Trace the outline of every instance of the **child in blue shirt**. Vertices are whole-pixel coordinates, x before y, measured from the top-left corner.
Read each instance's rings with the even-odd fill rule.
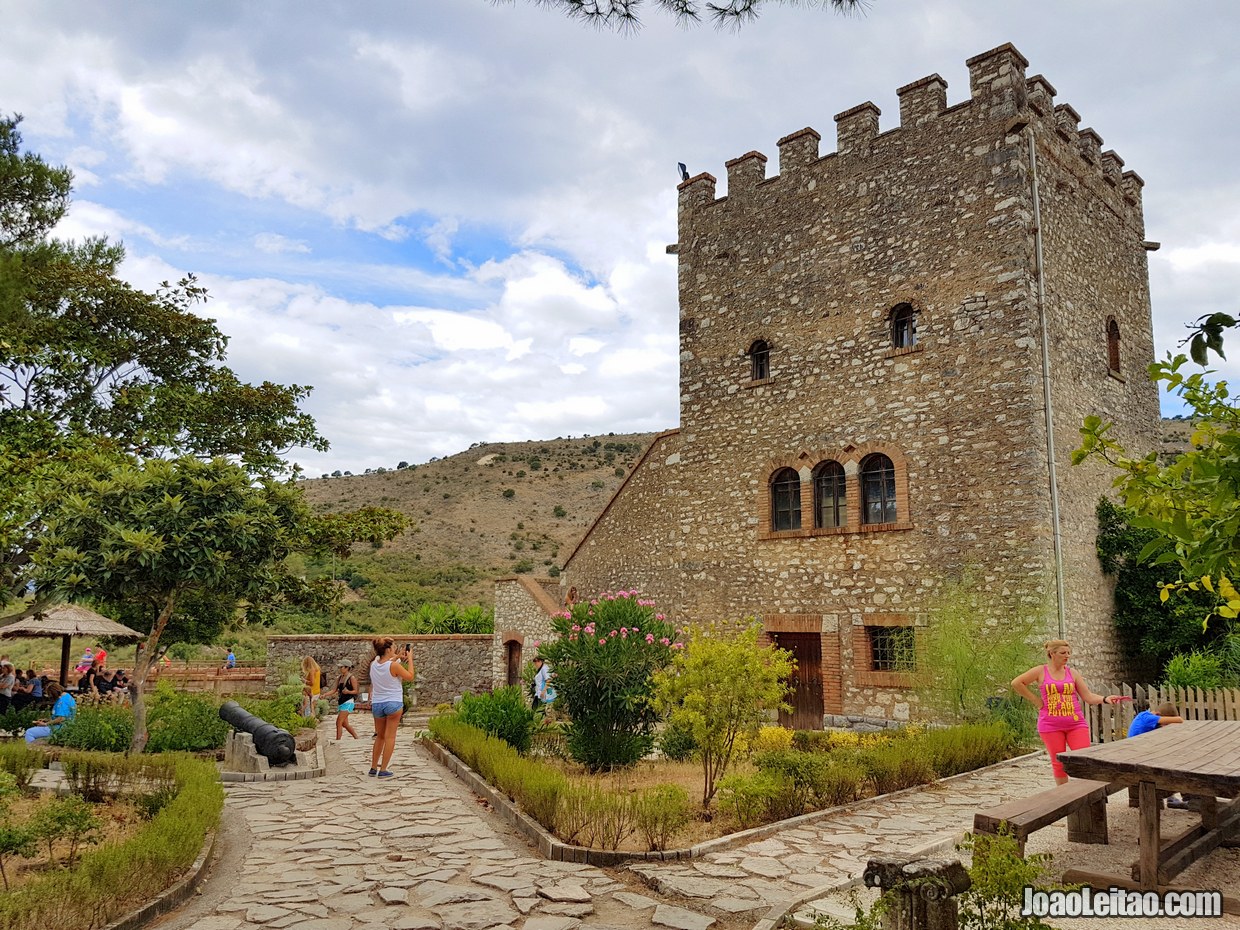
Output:
[[[1145,710],[1137,714],[1129,728],[1128,736],[1132,737],[1151,732],[1165,725],[1183,723],[1183,717],[1178,715],[1178,710],[1174,704],[1169,702],[1164,702],[1154,710]],[[1189,805],[1178,792],[1167,798],[1166,805],[1169,809],[1187,809]]]

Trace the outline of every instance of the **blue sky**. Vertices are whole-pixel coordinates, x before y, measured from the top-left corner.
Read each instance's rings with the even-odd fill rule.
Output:
[[[7,51],[0,63],[0,111],[23,113],[27,145],[77,172],[75,202],[62,236],[104,234],[127,243],[126,277],[144,288],[193,270],[212,292],[205,311],[230,336],[230,363],[244,377],[315,385],[308,407],[334,446],[329,453],[295,452],[309,473],[390,465],[458,452],[475,442],[670,428],[677,421],[676,265],[664,247],[675,240],[676,162],[723,177],[725,160],[755,148],[775,159],[777,138],[810,124],[832,140],[832,115],[868,99],[881,106],[883,129],[897,124],[895,88],[934,71],[947,78],[949,104],[967,96],[966,57],[1010,40],[1082,115],[1145,181],[1147,236],[1164,244],[1150,259],[1159,353],[1174,347],[1187,321],[1207,312],[1240,309],[1240,182],[1233,167],[1240,102],[1240,66],[1234,53],[1240,3],[1206,0],[1184,11],[1160,0],[1050,0],[1034,5],[983,0],[873,1],[866,16],[845,18],[815,9],[773,7],[739,32],[679,28],[652,9],[636,36],[592,31],[528,1],[228,3],[0,1]]]

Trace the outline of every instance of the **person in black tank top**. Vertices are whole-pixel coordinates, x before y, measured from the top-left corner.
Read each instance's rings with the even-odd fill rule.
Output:
[[[345,730],[356,740],[358,735],[349,721],[349,715],[354,709],[354,702],[358,691],[356,681],[351,673],[352,663],[348,661],[342,661],[339,665],[338,679],[336,685],[338,708],[336,723],[336,740],[340,740]]]

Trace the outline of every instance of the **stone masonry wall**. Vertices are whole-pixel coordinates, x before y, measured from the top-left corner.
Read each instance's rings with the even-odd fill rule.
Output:
[[[411,635],[387,634],[393,636],[397,644],[412,643],[415,672],[414,699],[417,705],[431,710],[440,703],[451,703],[466,692],[480,693],[491,689],[490,654],[492,637],[487,635]],[[361,690],[369,690],[369,665],[374,656],[370,635],[302,635],[298,636],[270,636],[267,645],[267,685],[273,689],[283,682],[282,672],[293,666],[299,670],[300,662],[305,655],[312,655],[323,669],[323,692],[325,699],[330,699],[338,671],[338,662],[345,660],[352,661],[354,674]]]
[[[536,651],[535,644],[552,636],[551,614],[560,608],[562,597],[559,592],[559,583],[554,580],[519,575],[498,579],[495,590],[495,631],[490,643],[490,673],[492,685],[497,688],[508,683],[508,656],[509,642],[516,651],[517,674],[533,657]]]
[[[1045,79],[1025,77],[1026,61],[1012,46],[1003,46],[969,60],[970,100],[948,107],[944,80],[936,74],[900,88],[900,127],[878,133],[878,108],[868,102],[837,115],[837,152],[819,157],[819,134],[808,128],[779,140],[779,175],[766,177],[766,157],[754,151],[728,162],[727,195],[719,199],[709,173],[680,186],[681,428],[655,445],[569,560],[561,580],[584,594],[631,583],[665,603],[672,620],[762,619],[771,630],[782,616],[822,631],[824,693],[842,696],[831,712],[890,717],[908,713],[907,678],[871,671],[867,627],[933,623],[930,607],[944,583],[968,574],[1002,598],[1002,617],[1032,618],[1054,633],[1053,545],[1043,392],[1042,340],[1029,135],[1037,140],[1059,494],[1071,632],[1086,670],[1109,673],[1115,661],[1108,585],[1093,554],[1093,508],[1110,481],[1099,469],[1073,469],[1067,462],[1085,412],[1117,417],[1123,434],[1141,444],[1158,426],[1157,396],[1140,375],[1153,346],[1137,184],[1117,171],[1117,156],[1087,160],[1093,137],[1064,126]],[[863,525],[858,473],[867,454],[881,451],[896,464],[896,522]],[[847,490],[844,526],[814,529],[813,474],[827,460],[843,465]],[[769,480],[782,467],[800,473],[801,530],[772,531]],[[1105,317],[1121,322],[1127,380],[1106,371]],[[916,313],[916,346],[893,348],[891,310],[907,302]],[[759,339],[770,347],[769,373],[755,381],[748,350]]]

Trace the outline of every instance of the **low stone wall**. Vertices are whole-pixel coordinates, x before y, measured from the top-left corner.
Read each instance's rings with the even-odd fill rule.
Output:
[[[478,693],[490,690],[492,685],[491,659],[492,635],[431,635],[391,634],[398,644],[412,643],[415,669],[414,702],[429,709],[440,703],[450,703],[466,692]],[[360,690],[369,691],[369,666],[374,654],[371,645],[372,635],[326,635],[285,635],[269,637],[267,644],[266,685],[272,690],[283,682],[281,669],[300,662],[305,655],[313,656],[323,670],[323,697],[330,700],[336,677],[338,663],[343,660],[351,661]]]

